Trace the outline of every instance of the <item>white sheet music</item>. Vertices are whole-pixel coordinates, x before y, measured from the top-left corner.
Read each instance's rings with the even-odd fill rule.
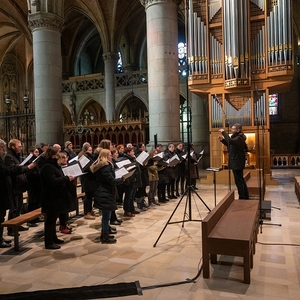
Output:
[[[34,154],[29,154],[23,161],[20,165],[22,166],[26,164],[31,158],[33,155]]]
[[[80,163],[76,163],[76,164],[69,165],[65,167],[62,168],[62,170],[65,176],[70,176],[77,177],[85,174],[87,173],[83,173],[81,168],[79,164]]]
[[[123,166],[131,164],[131,161],[128,159],[121,161],[116,163],[116,164],[118,168],[122,168]]]
[[[79,162],[80,164],[82,169],[86,166],[92,161],[84,155],[83,155],[79,158]]]
[[[125,175],[129,173],[123,166],[122,168],[115,170],[115,176],[116,178],[120,178]]]
[[[77,156],[72,159],[67,162],[70,163],[74,161],[78,161],[78,156]]]
[[[136,159],[136,161],[140,163],[142,166],[144,162],[149,156],[149,154],[147,152],[143,151],[143,153],[142,151]]]

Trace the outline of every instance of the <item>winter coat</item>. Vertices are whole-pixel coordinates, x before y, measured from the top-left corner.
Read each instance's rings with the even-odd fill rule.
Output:
[[[107,210],[112,211],[117,209],[116,202],[118,195],[116,186],[124,181],[122,178],[115,178],[115,173],[113,165],[110,163],[101,161],[97,163],[97,167],[93,169],[97,184],[97,188],[94,195],[94,206],[102,210]]]
[[[70,181],[68,176],[64,176],[61,168],[58,164],[56,159],[46,159],[43,163],[40,169],[40,172],[42,187],[41,197],[42,201],[42,212],[47,213],[55,213],[59,214],[68,212],[73,210],[74,206],[76,202],[76,186]]]
[[[147,166],[145,165],[140,165],[139,163],[140,172],[141,170],[141,175],[142,185],[146,187],[147,186],[149,185],[149,181],[148,174]],[[138,157],[142,152],[143,151],[139,151],[136,153],[136,157]]]
[[[85,192],[95,192],[95,191],[97,188],[96,178],[94,174],[91,172],[90,168],[90,164],[88,164],[83,170],[83,172],[88,173],[86,174],[81,176],[80,178],[82,186],[82,190]],[[92,163],[94,160],[94,156],[91,154],[87,152],[86,154],[85,152],[85,156],[89,158],[91,161]]]
[[[14,193],[22,193],[28,190],[28,183],[26,177],[24,173],[29,171],[29,169],[28,168],[23,166],[23,168],[21,174],[17,175],[11,175],[11,179]],[[12,167],[19,166],[21,162],[20,153],[18,154],[13,151],[13,149],[9,148],[8,147],[4,160],[7,167]]]
[[[174,179],[177,177],[177,170],[176,166],[172,166],[174,167],[166,167],[166,173],[169,178]],[[173,152],[172,152],[167,149],[165,152],[164,157],[164,159],[162,160],[166,161],[171,158],[175,155],[176,155],[175,151]]]
[[[186,169],[185,162],[186,162],[184,158],[181,162],[176,165],[177,176],[180,177],[185,176],[186,172],[185,174],[185,167]],[[181,160],[182,155],[186,154],[185,153],[185,151],[181,150],[177,148],[176,147],[175,152]]]
[[[222,134],[224,138],[224,139],[220,141],[225,145],[227,146],[229,159],[228,160],[228,165],[229,169],[236,170],[243,170],[245,166],[245,145],[246,137],[243,132],[239,132],[234,134],[230,137],[226,131],[223,131]]]
[[[186,159],[186,177],[188,177],[188,163],[190,163],[189,167],[190,177],[191,179],[195,179],[199,178],[198,169],[197,162],[197,158],[194,152],[193,155]]]
[[[22,173],[22,171],[23,173],[25,168],[28,169],[27,167],[19,166],[7,166],[1,156],[0,159],[0,208],[1,210],[5,210],[11,208],[12,206],[13,192],[12,185],[11,176],[13,177]]]
[[[139,163],[136,163],[136,158],[131,156],[126,153],[125,153],[121,159],[121,161],[129,159],[131,163],[135,163],[136,165],[135,171],[133,175],[124,181],[124,185],[128,186],[132,186],[133,188],[137,188],[142,187],[141,171],[140,168]]]

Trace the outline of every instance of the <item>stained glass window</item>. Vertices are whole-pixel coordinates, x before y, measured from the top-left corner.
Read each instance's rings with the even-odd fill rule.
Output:
[[[277,94],[273,94],[269,95],[269,115],[278,115],[278,94],[276,93]]]

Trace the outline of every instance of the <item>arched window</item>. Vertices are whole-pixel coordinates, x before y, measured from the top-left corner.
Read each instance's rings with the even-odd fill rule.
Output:
[[[179,73],[180,77],[184,77],[184,79],[187,75],[187,58],[186,47],[186,43],[180,42],[178,45],[178,61]]]

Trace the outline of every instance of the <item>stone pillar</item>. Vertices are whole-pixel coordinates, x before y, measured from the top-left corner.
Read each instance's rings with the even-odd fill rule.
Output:
[[[44,141],[50,144],[55,143],[62,143],[63,135],[62,130],[63,126],[62,103],[62,68],[61,45],[61,31],[64,21],[62,17],[54,13],[38,11],[29,15],[29,27],[32,31],[33,37],[34,77],[35,105],[36,129],[36,143]],[[35,5],[32,11],[35,11],[41,7]],[[60,7],[60,4],[55,7]]]
[[[177,5],[182,1],[174,0],[139,0],[146,8],[147,44],[148,76],[149,117],[150,137],[149,146],[154,144],[154,135],[157,134],[158,143],[167,144],[170,142],[176,142],[180,140],[180,107],[179,84],[178,61],[178,24]]]
[[[193,144],[197,152],[205,150],[203,159],[202,164],[204,168],[209,167],[209,139],[208,108],[208,104],[206,99],[201,98],[195,94],[190,92],[189,95],[190,99],[191,113]]]
[[[106,109],[105,107],[106,115],[106,121],[115,120],[115,102],[114,77],[116,69],[116,63],[118,59],[118,54],[109,52],[102,55],[105,65],[105,80],[106,102]]]

